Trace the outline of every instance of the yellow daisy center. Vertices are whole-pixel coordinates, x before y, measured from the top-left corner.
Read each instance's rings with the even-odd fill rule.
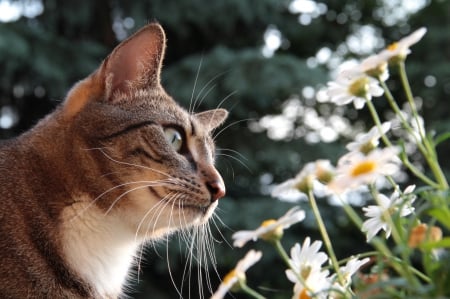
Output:
[[[281,225],[277,225],[271,230],[265,233],[264,233],[260,236],[261,238],[262,239],[266,241],[273,241],[280,240],[283,235],[283,228]],[[277,221],[273,219],[269,219],[262,222],[261,227],[266,227],[270,225],[278,223],[277,222]]]
[[[398,42],[395,42],[391,44],[387,47],[387,50],[391,51],[395,51],[398,47]]]
[[[226,275],[223,279],[223,283],[228,284],[230,280],[237,276],[236,270],[234,269],[232,270],[227,274]]]
[[[368,160],[370,161],[364,161],[358,164],[354,167],[353,168],[350,173],[352,177],[358,177],[358,176],[370,173],[374,171],[376,167],[376,162],[372,161]]]
[[[308,294],[306,289],[303,289],[299,294],[298,299],[311,299],[311,298]]]
[[[266,220],[261,223],[261,227],[266,227],[274,223],[276,223],[276,220],[272,219],[267,219],[269,220]]]
[[[301,267],[300,275],[304,280],[308,279],[308,278],[310,274],[312,269],[311,270],[311,266],[303,266],[305,267]]]
[[[369,82],[369,79],[366,77],[362,77],[354,81],[349,85],[348,90],[348,91],[350,94],[355,96],[364,98],[367,94]]]

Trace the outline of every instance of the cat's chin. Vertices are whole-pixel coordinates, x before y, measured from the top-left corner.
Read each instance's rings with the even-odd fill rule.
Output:
[[[165,235],[170,234],[178,230],[188,229],[192,227],[204,225],[210,219],[213,213],[218,204],[218,200],[206,206],[205,205],[191,204],[177,205],[167,206],[156,213],[151,215],[148,211],[152,211],[152,208],[147,206],[135,206],[125,214],[123,214],[123,219],[127,219],[131,220],[131,224],[134,228],[136,235],[146,239],[157,239]]]
[[[211,203],[211,204],[207,206],[185,205],[184,206],[179,208],[181,211],[182,216],[185,215],[192,217],[192,220],[191,225],[200,225],[206,223],[210,218],[213,214],[216,207],[217,207],[218,203],[217,201]]]

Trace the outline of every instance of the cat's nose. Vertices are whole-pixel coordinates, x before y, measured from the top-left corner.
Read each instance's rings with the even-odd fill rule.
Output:
[[[222,180],[216,180],[207,183],[207,187],[211,195],[211,201],[213,202],[225,196],[226,192],[225,186]]]

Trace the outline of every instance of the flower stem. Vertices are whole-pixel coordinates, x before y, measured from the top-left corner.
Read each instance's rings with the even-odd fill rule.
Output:
[[[245,293],[254,298],[259,299],[266,299],[266,298],[253,289],[248,286],[243,280],[239,280],[239,286],[241,291]]]
[[[377,78],[385,93],[385,96],[391,108],[398,117],[403,127],[414,140],[418,148],[425,158],[427,157],[427,152],[425,148],[422,144],[420,140],[416,135],[413,128],[410,125],[404,116],[402,112],[389,89],[384,81],[379,78]],[[406,154],[401,154],[400,158],[405,166],[407,168],[418,178],[422,180],[425,183],[433,187],[438,188],[441,186],[428,177],[410,162]],[[388,145],[384,139],[383,140],[387,146]],[[429,163],[428,158],[427,161]]]
[[[392,146],[392,144],[384,133],[381,126],[381,122],[377,112],[371,100],[367,99],[366,98],[366,103],[368,107],[375,124],[377,127],[380,133],[382,139],[384,143],[388,146]]]
[[[281,240],[277,240],[271,243],[275,246],[275,247],[280,256],[283,260],[287,266],[293,270],[294,270],[292,265],[291,265],[289,257],[282,245],[280,241]]]
[[[417,108],[415,104],[410,84],[407,77],[405,65],[404,61],[402,61],[398,64],[399,68],[399,72],[403,88],[405,92],[407,99],[409,105],[413,116],[416,122],[419,135],[422,142],[421,143],[425,147],[425,151],[422,151],[423,154],[428,163],[430,168],[434,175],[439,185],[440,189],[444,190],[450,188],[444,174],[437,160],[436,152],[434,147],[429,141],[420,122]]]
[[[337,274],[338,280],[341,285],[344,285],[345,280],[342,276],[337,258],[333,248],[323,220],[318,207],[312,190],[308,190],[308,195],[309,201],[311,206],[319,228],[321,234],[325,245],[327,249],[332,264],[336,274]]]

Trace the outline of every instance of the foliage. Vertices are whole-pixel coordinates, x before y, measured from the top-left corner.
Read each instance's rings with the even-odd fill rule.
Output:
[[[406,73],[405,62],[411,51],[409,47],[421,40],[426,31],[424,27],[390,45],[378,54],[370,56],[355,66],[342,68],[335,80],[328,83],[323,95],[338,106],[353,103],[357,110],[368,106],[375,125],[369,132],[359,136],[346,146],[348,152],[339,158],[336,168],[327,159],[307,163],[296,177],[281,184],[273,189],[272,196],[282,196],[286,191],[301,193],[307,197],[317,223],[326,252],[321,251],[322,241],[312,241],[308,235],[301,244],[296,242],[288,254],[281,242],[287,228],[305,219],[305,211],[295,207],[277,220],[271,219],[265,220],[257,229],[239,231],[233,234],[234,246],[239,248],[251,241],[261,239],[272,245],[283,262],[287,279],[294,283],[292,298],[312,299],[389,298],[449,298],[447,267],[450,244],[450,238],[443,235],[443,228],[447,232],[450,227],[448,201],[449,186],[436,155],[436,144],[448,138],[448,133],[437,139],[427,133],[413,96]],[[365,235],[373,250],[351,255],[338,260],[333,245],[332,239],[316,200],[318,189],[327,196],[336,196],[351,222]],[[229,292],[241,292],[257,299],[264,299],[262,290],[252,289],[247,282],[246,271],[261,259],[262,252],[251,249],[235,268],[226,275],[212,298],[221,299]],[[389,77],[388,66],[398,68],[399,78],[408,106],[408,111],[401,110],[385,82]],[[394,113],[393,119],[382,124],[371,98],[383,95]],[[421,186],[410,185],[402,191],[396,180],[400,169],[400,163],[420,181]],[[427,175],[410,163],[410,153],[405,150],[409,142],[423,157],[431,173]],[[370,194],[374,204],[362,208],[365,218],[364,222],[359,211],[349,203],[356,196],[355,192]],[[397,121],[405,135],[399,138],[390,134],[391,127]],[[385,195],[386,185],[394,190],[390,198]],[[380,184],[380,179],[385,179],[387,184]],[[382,139],[384,147],[378,146]]]

